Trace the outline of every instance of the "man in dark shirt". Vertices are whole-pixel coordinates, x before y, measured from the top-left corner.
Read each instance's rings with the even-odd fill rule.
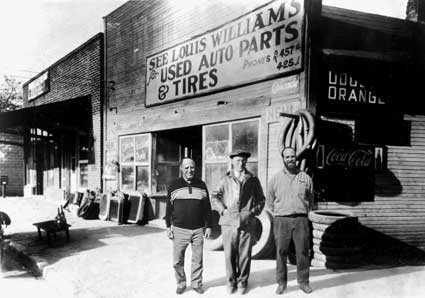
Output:
[[[211,209],[207,187],[203,181],[194,177],[195,171],[195,162],[190,158],[184,158],[181,163],[180,169],[183,176],[171,182],[168,187],[168,194],[165,219],[167,228],[168,237],[173,240],[173,262],[177,284],[176,294],[182,294],[186,287],[186,276],[184,270],[185,251],[189,243],[191,243],[192,253],[191,276],[191,282],[192,288],[201,295],[204,291],[202,284],[203,262],[203,228],[206,227],[205,232],[205,236],[208,240],[211,234]]]

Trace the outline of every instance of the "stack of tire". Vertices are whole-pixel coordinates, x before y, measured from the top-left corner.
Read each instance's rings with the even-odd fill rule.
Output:
[[[311,266],[331,269],[343,269],[354,268],[360,266],[364,257],[364,242],[365,237],[357,217],[349,213],[324,210],[318,210],[309,212],[309,218],[312,223],[313,229],[313,258],[311,262]]]

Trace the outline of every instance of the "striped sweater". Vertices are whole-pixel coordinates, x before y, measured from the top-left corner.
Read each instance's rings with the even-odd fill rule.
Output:
[[[207,187],[204,182],[198,179],[194,178],[190,183],[186,182],[183,178],[179,178],[170,183],[168,187],[167,202],[165,219],[167,227],[174,226],[186,229],[197,229],[203,227],[211,228],[211,209]]]

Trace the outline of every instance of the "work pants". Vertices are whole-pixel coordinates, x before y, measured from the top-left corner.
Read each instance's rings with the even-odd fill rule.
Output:
[[[309,282],[309,274],[310,260],[309,256],[310,242],[310,228],[307,216],[296,216],[292,217],[276,216],[273,221],[275,242],[276,244],[276,282],[279,284],[287,284],[287,260],[291,238],[294,241],[297,266],[297,280],[299,284],[302,283]]]
[[[174,238],[173,241],[173,263],[175,271],[175,275],[178,287],[186,287],[186,277],[184,269],[185,253],[187,246],[191,244],[192,253],[191,268],[191,284],[194,289],[202,285],[203,261],[203,228],[193,230],[176,227],[173,227]]]
[[[253,232],[251,228],[244,229],[223,225],[221,226],[224,252],[225,257],[226,277],[228,285],[231,286],[247,287],[248,280],[250,272],[253,237]]]

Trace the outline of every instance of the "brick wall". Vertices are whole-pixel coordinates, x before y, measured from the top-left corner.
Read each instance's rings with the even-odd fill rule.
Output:
[[[101,174],[103,153],[102,142],[102,109],[103,83],[102,79],[103,75],[103,33],[99,33],[46,69],[49,73],[50,79],[50,91],[35,99],[28,101],[28,85],[31,81],[24,84],[24,107],[37,106],[87,96],[90,101],[92,116],[91,128],[94,139],[95,163],[89,165],[89,171],[88,176],[89,182],[88,187],[92,189],[97,187],[101,187]]]
[[[3,176],[5,175],[8,176],[8,184],[6,187],[6,196],[20,196],[23,194],[24,174],[24,159],[23,140],[21,136],[8,134],[4,133],[0,133],[0,175]]]

